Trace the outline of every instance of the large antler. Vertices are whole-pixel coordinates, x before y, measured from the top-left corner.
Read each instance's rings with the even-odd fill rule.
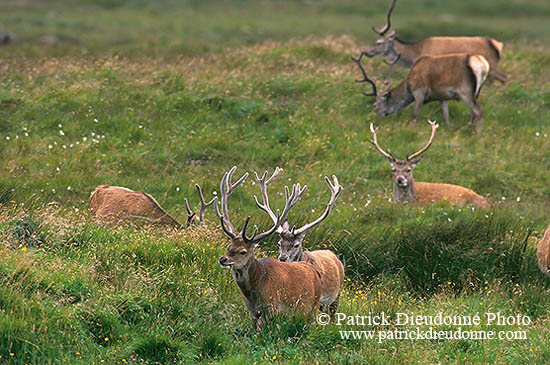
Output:
[[[432,129],[430,138],[427,144],[419,151],[407,157],[407,161],[409,161],[420,155],[428,149],[431,145],[432,144],[436,129],[438,128],[438,124],[434,121],[429,121],[428,119],[428,122],[431,126]]]
[[[247,177],[248,176],[248,172],[243,175],[236,183],[232,184],[231,182],[231,178],[237,167],[233,166],[228,172],[226,172],[222,178],[220,185],[221,215],[216,203],[215,210],[218,217],[220,218],[222,227],[225,233],[233,239],[237,237],[235,230],[229,219],[227,205],[227,199],[229,195],[233,192],[235,188],[242,184]]]
[[[396,160],[392,154],[390,153],[392,152],[385,152],[379,145],[377,141],[377,136],[376,131],[372,123],[370,123],[370,130],[373,136],[373,140],[371,142],[378,150],[381,154],[388,158],[392,162]]]
[[[343,189],[341,185],[340,185],[336,176],[332,175],[333,182],[331,183],[330,179],[325,175],[325,180],[331,192],[331,197],[323,214],[319,218],[312,222],[307,224],[302,227],[298,229],[292,229],[292,235],[299,235],[305,232],[315,226],[321,222],[327,217],[331,210],[337,198]]]
[[[388,60],[384,60],[384,64],[385,63],[390,67],[388,80],[386,81],[387,85],[382,94],[386,94],[387,92],[391,90],[393,82],[394,65],[399,61],[401,54],[398,54],[398,55],[394,61],[390,62],[386,61]]]
[[[270,178],[266,180],[267,175],[267,171],[265,171],[261,179],[255,171],[255,176],[260,186],[263,200],[263,204],[260,204],[256,196],[253,196],[258,207],[268,213],[273,222],[278,224],[277,231],[278,233],[282,232],[282,228],[278,223],[285,221],[290,209],[294,206],[301,196],[306,190],[308,186],[301,188],[300,184],[294,184],[292,190],[292,194],[290,194],[288,187],[285,185],[285,207],[281,215],[278,217],[274,214],[269,205],[269,200],[267,192],[267,185],[283,170],[277,167]]]
[[[397,0],[393,0],[387,13],[387,23],[381,30],[377,30],[373,25],[372,27],[373,31],[374,31],[380,35],[382,36],[390,29],[391,25],[391,14],[395,6]]]
[[[377,91],[375,82],[370,78],[368,76],[361,62],[362,57],[365,53],[363,51],[359,57],[360,58],[356,58],[352,57],[351,58],[359,67],[363,75],[363,79],[356,79],[355,81],[360,83],[361,82],[367,82],[371,84],[373,89],[373,93],[368,93],[364,92],[362,93],[366,96],[372,96],[376,97],[377,95]]]

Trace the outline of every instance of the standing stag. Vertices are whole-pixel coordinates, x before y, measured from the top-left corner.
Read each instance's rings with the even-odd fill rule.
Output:
[[[377,93],[376,84],[367,74],[361,62],[362,53],[359,58],[352,58],[358,65],[363,75],[363,79],[355,80],[359,82],[367,82],[371,84],[373,89],[373,93],[363,93],[367,96],[373,96],[377,99],[374,104],[375,109],[379,115],[386,116],[394,113],[415,101],[414,118],[410,123],[414,124],[419,114],[421,105],[433,101],[442,101],[443,120],[448,124],[448,100],[463,100],[471,110],[470,126],[475,120],[478,136],[482,132],[482,108],[477,102],[477,98],[489,71],[489,64],[482,55],[454,54],[438,56],[422,56],[414,64],[404,80],[397,86],[392,88],[393,67],[399,58],[390,63],[385,62],[390,66],[388,85],[381,95]]]
[[[103,223],[119,223],[124,221],[133,222],[146,222],[154,224],[165,225],[180,229],[184,226],[168,214],[156,200],[151,195],[144,192],[137,192],[124,187],[104,185],[100,185],[95,189],[90,198],[90,209],[93,216],[99,221]],[[200,186],[196,185],[201,203],[201,207],[199,213],[199,220],[202,221],[204,212],[209,206],[215,203],[216,197],[206,204]],[[187,220],[187,225],[191,224],[195,215],[191,210],[186,198],[185,203],[188,215]]]
[[[321,295],[320,302],[322,306],[321,310],[325,312],[329,311],[333,318],[338,308],[340,294],[344,278],[344,267],[342,263],[332,251],[326,250],[303,251],[303,240],[307,231],[323,221],[329,214],[342,188],[333,174],[333,183],[325,176],[325,180],[331,192],[331,197],[324,212],[318,219],[299,228],[294,227],[291,229],[285,215],[277,217],[270,208],[268,204],[261,205],[256,197],[254,197],[257,205],[268,213],[275,224],[278,220],[285,223],[279,225],[276,231],[280,236],[279,247],[279,260],[285,262],[298,262],[303,261],[311,264],[317,269],[321,276]],[[267,194],[267,186],[282,170],[277,167],[270,179],[266,181],[267,170],[261,178],[256,174],[256,179],[260,186],[264,202],[268,201]],[[290,202],[292,208],[307,188],[305,185],[301,190],[300,185],[297,185],[297,193],[294,198]],[[288,190],[285,195],[289,197]]]
[[[431,146],[438,125],[434,122],[428,121],[431,126],[431,135],[429,141],[422,149],[406,158],[406,160],[398,160],[390,153],[383,150],[378,144],[376,131],[371,122],[370,129],[373,136],[372,143],[382,155],[389,159],[392,168],[394,201],[415,203],[422,204],[429,204],[440,201],[445,201],[454,205],[469,205],[481,208],[488,209],[492,207],[488,200],[471,190],[457,185],[439,183],[417,182],[413,179],[412,169],[421,161],[422,157],[417,158],[422,154]]]
[[[247,236],[247,229],[250,217],[246,220],[242,231],[237,233],[228,219],[227,198],[247,177],[247,172],[235,183],[230,182],[236,166],[229,171],[222,178],[220,188],[221,214],[216,204],[216,212],[221,222],[222,229],[231,239],[224,256],[220,257],[219,262],[222,268],[232,269],[233,277],[241,292],[243,301],[249,312],[254,325],[258,329],[276,313],[291,311],[314,315],[318,311],[321,291],[321,282],[319,273],[312,265],[303,262],[285,263],[272,258],[256,259],[254,255],[255,245],[275,231],[279,225],[279,217],[287,215],[293,201],[298,193],[298,187],[294,185],[292,195],[287,194],[285,207],[282,214],[277,210],[276,220],[272,228],[260,234],[255,231],[251,238]],[[267,212],[266,207],[270,206],[266,195],[262,205],[258,204],[261,209]]]
[[[421,56],[428,55],[440,55],[461,53],[482,55],[488,62],[490,66],[489,71],[489,78],[498,80],[504,83],[507,81],[507,76],[498,71],[498,63],[502,54],[503,43],[499,42],[494,39],[486,37],[431,37],[419,42],[413,43],[404,41],[399,38],[394,30],[387,34],[390,29],[391,23],[391,14],[397,0],[393,0],[387,13],[387,23],[380,31],[372,27],[372,29],[382,37],[376,41],[374,45],[367,50],[363,52],[367,57],[382,56],[388,57],[392,61],[396,60],[400,55],[399,62],[406,67],[411,67]]]
[[[546,275],[550,276],[550,227],[549,225],[544,234],[543,238],[539,242],[537,251],[538,265],[541,271]]]

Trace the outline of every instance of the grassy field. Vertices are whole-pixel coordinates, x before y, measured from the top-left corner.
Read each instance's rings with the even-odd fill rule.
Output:
[[[536,266],[536,244],[549,222],[550,109],[550,3],[544,0],[434,2],[429,0],[399,1],[393,17],[393,25],[405,39],[418,40],[431,35],[488,35],[506,43],[499,69],[511,78],[505,86],[497,83],[484,86],[479,101],[484,110],[484,129],[481,138],[468,128],[469,109],[462,103],[450,102],[451,125],[438,128],[434,143],[415,170],[415,180],[461,184],[491,199],[496,209],[486,212],[440,204],[425,208],[392,204],[390,164],[370,145],[369,121],[379,126],[379,142],[401,158],[423,146],[429,136],[430,126],[422,121],[411,127],[412,106],[386,119],[374,115],[370,100],[361,95],[364,86],[353,82],[359,71],[350,59],[376,39],[370,25],[383,26],[387,1],[180,1],[100,0],[24,1],[8,0],[0,2],[0,29],[16,33],[17,42],[0,48],[0,364],[172,363],[211,362],[231,363],[547,363],[550,356],[550,282]],[[106,183],[151,193],[177,219],[185,221],[184,197],[199,205],[193,184],[200,183],[209,198],[218,187],[224,171],[238,165],[237,174],[281,167],[285,170],[272,185],[272,207],[284,204],[283,187],[293,183],[308,184],[308,191],[289,216],[297,225],[318,217],[330,195],[322,177],[335,173],[345,188],[329,218],[307,235],[304,245],[309,249],[330,248],[346,263],[346,281],[340,311],[348,314],[397,313],[468,315],[495,313],[530,316],[530,325],[482,326],[483,330],[526,331],[526,340],[385,340],[342,340],[341,329],[372,329],[353,326],[322,326],[297,318],[279,318],[258,333],[253,327],[230,273],[216,263],[227,242],[210,209],[206,225],[175,233],[157,228],[101,227],[91,221],[87,201],[95,186]],[[270,223],[252,200],[260,189],[252,177],[229,198],[232,220],[239,228],[248,214],[261,229]],[[423,106],[419,120],[442,119],[438,102]],[[388,71],[381,59],[368,60],[366,69],[380,80]],[[259,257],[276,256],[276,237],[271,237],[256,251]],[[399,67],[393,79],[402,79],[407,71]],[[55,44],[44,44],[43,36],[55,37]]]

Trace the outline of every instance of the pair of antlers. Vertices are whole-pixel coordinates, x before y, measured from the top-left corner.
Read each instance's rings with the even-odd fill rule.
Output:
[[[363,51],[358,58],[350,57],[359,67],[363,75],[363,79],[356,79],[355,81],[359,83],[366,82],[370,83],[374,91],[370,93],[362,92],[366,96],[372,96],[377,97],[377,90],[375,82],[367,74],[361,61],[362,57],[366,54]],[[401,55],[399,54],[396,59],[391,62],[384,60],[384,61],[390,68],[388,80],[384,81],[387,85],[385,89],[383,90],[382,95],[383,95],[390,91],[392,87],[393,81],[394,66],[399,60]]]
[[[195,184],[196,189],[197,187],[199,198],[201,203],[201,207],[199,211],[198,217],[200,223],[204,221],[204,213],[207,208],[217,202],[217,197],[214,197],[210,202],[206,203],[203,195],[201,187],[197,184]],[[187,212],[187,225],[191,224],[197,212],[193,212],[190,208],[189,203],[187,198],[184,199]]]
[[[419,156],[427,150],[432,144],[436,129],[438,128],[438,124],[434,121],[427,121],[431,126],[431,135],[429,140],[427,144],[420,150],[407,157],[405,161],[410,161]],[[379,146],[377,139],[376,129],[374,127],[372,123],[370,123],[370,130],[373,136],[373,140],[371,142],[378,150],[381,154],[387,158],[392,162],[396,162],[396,158],[392,155],[390,151],[386,152]]]
[[[277,166],[272,175],[267,179],[268,173],[266,170],[261,178],[256,172],[255,177],[260,186],[262,195],[262,204],[255,195],[254,199],[258,207],[269,215],[274,225],[268,230],[260,234],[256,230],[251,237],[247,237],[247,227],[251,216],[247,217],[242,231],[238,234],[235,230],[229,219],[227,204],[227,199],[236,188],[244,182],[248,175],[247,172],[233,184],[231,181],[232,176],[236,169],[236,165],[232,169],[225,173],[222,178],[220,186],[221,200],[221,214],[216,204],[215,207],[216,213],[221,222],[222,228],[229,237],[234,239],[239,236],[247,243],[251,243],[258,242],[276,231],[282,233],[282,222],[285,222],[291,207],[292,209],[306,190],[308,186],[301,187],[300,184],[293,184],[292,193],[286,185],[285,188],[285,206],[281,214],[279,208],[275,214],[270,207],[267,187],[282,170]],[[303,233],[319,223],[327,217],[331,210],[337,197],[340,193],[342,189],[338,182],[337,178],[333,175],[333,184],[326,176],[325,179],[331,191],[331,198],[324,213],[316,220],[303,226],[297,230],[293,228],[292,233],[297,235]]]

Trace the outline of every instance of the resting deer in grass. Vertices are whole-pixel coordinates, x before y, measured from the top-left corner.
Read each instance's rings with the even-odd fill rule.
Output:
[[[104,185],[99,185],[90,197],[90,209],[93,216],[99,221],[105,223],[115,223],[124,221],[143,222],[143,221],[155,224],[171,226],[178,229],[184,227],[177,220],[168,214],[156,200],[149,194],[142,192],[137,192],[124,187]],[[204,212],[207,207],[215,203],[216,197],[206,204],[200,186],[196,185],[201,202],[201,206],[199,214],[199,220],[202,221]],[[191,224],[195,215],[191,210],[187,199],[185,199],[186,208],[188,213],[187,224]]]
[[[482,55],[456,54],[437,56],[421,56],[412,67],[404,80],[397,86],[392,88],[393,67],[396,61],[389,63],[390,67],[388,86],[381,94],[377,94],[376,83],[369,78],[361,62],[362,53],[358,59],[352,58],[358,65],[363,75],[363,79],[355,80],[359,82],[367,82],[371,84],[373,89],[373,93],[363,93],[367,96],[375,96],[374,108],[379,115],[386,116],[394,113],[415,101],[414,118],[410,124],[415,123],[420,111],[422,104],[434,101],[442,101],[443,120],[448,126],[448,100],[463,100],[471,110],[470,126],[476,121],[477,134],[481,134],[482,128],[482,108],[477,102],[477,98],[486,79],[489,69],[489,64]]]
[[[539,242],[537,251],[538,265],[541,271],[546,275],[550,276],[550,226],[548,226],[544,234],[543,238]]]
[[[321,276],[321,310],[325,312],[329,312],[333,318],[338,308],[340,294],[344,279],[344,267],[342,263],[332,251],[326,250],[304,251],[303,246],[303,241],[307,231],[323,221],[327,217],[342,189],[335,175],[332,182],[325,176],[325,180],[331,192],[331,197],[324,212],[318,219],[299,228],[294,227],[290,228],[290,224],[286,219],[286,215],[278,218],[284,224],[278,226],[276,230],[280,237],[278,244],[279,250],[279,260],[285,262],[298,262],[303,261],[311,264],[317,269]],[[267,186],[272,179],[282,171],[277,167],[272,177],[266,181],[267,172],[260,178],[256,173],[256,179],[260,186],[264,202],[267,201]],[[255,196],[256,204],[267,212],[275,224],[277,220],[277,217],[269,207],[269,205],[261,205]],[[302,188],[298,185],[296,197],[291,202],[291,207],[295,205],[307,188],[307,185]]]
[[[319,307],[321,291],[321,282],[319,273],[312,265],[303,262],[287,263],[271,258],[256,259],[254,253],[255,245],[275,231],[279,225],[280,212],[277,210],[276,221],[270,229],[260,234],[254,233],[251,237],[247,237],[247,229],[250,217],[247,218],[241,232],[237,233],[230,222],[228,217],[227,198],[247,177],[248,173],[244,174],[238,181],[232,184],[231,179],[236,167],[232,167],[231,171],[225,172],[220,185],[221,214],[216,204],[216,213],[220,219],[223,231],[230,237],[231,241],[224,256],[220,257],[219,262],[222,268],[232,269],[233,277],[241,292],[244,303],[248,310],[254,325],[258,329],[275,314],[289,311],[315,315]],[[286,215],[291,207],[291,203],[297,194],[297,186],[294,185],[292,195],[287,194],[285,207],[281,216]],[[264,196],[263,205],[259,205],[262,210],[267,211],[264,207],[269,207],[268,196]]]
[[[498,71],[498,63],[502,55],[503,43],[499,42],[494,39],[486,37],[431,37],[419,42],[414,43],[406,42],[399,38],[394,30],[387,34],[391,26],[391,14],[397,0],[393,0],[387,14],[387,24],[380,30],[371,28],[382,37],[376,41],[374,45],[367,50],[363,52],[367,57],[384,56],[394,62],[400,55],[399,62],[406,67],[411,67],[421,56],[428,55],[435,55],[456,54],[460,53],[469,54],[475,54],[483,56],[489,62],[489,78],[498,80],[504,83],[507,81],[507,76]]]
[[[406,202],[422,204],[429,204],[440,201],[446,201],[451,204],[456,205],[469,205],[481,208],[488,209],[492,207],[488,200],[471,190],[460,186],[440,183],[416,182],[413,177],[412,171],[415,166],[421,161],[422,157],[417,158],[422,154],[431,146],[438,125],[434,122],[428,121],[431,126],[431,135],[427,144],[419,151],[409,156],[404,160],[398,160],[390,153],[383,150],[378,144],[376,131],[371,122],[370,129],[373,136],[372,142],[379,152],[389,160],[392,167],[393,177],[393,185],[394,201],[399,202]]]

